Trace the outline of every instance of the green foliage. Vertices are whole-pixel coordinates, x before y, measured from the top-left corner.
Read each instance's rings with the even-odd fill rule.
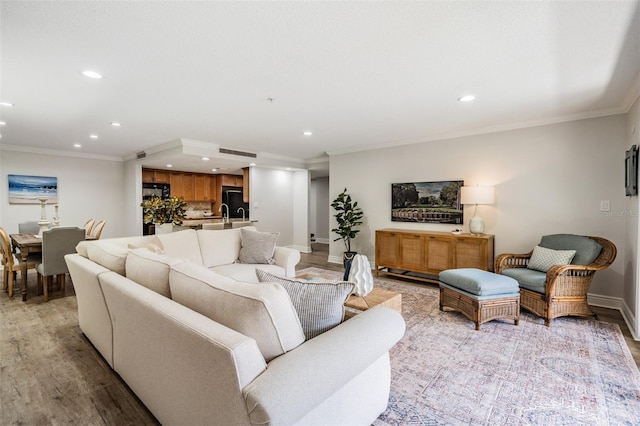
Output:
[[[351,196],[347,192],[346,187],[343,192],[332,202],[331,206],[337,212],[334,216],[338,224],[337,228],[332,229],[333,232],[340,236],[333,241],[343,240],[345,245],[346,251],[351,251],[351,239],[355,238],[355,237],[360,230],[354,228],[362,224],[363,213],[357,202],[353,202]]]
[[[173,197],[164,200],[159,197],[152,197],[149,199],[145,200],[141,203],[141,207],[143,207],[143,221],[145,224],[152,223],[156,224],[171,223],[175,225],[181,225],[183,220],[186,216],[186,208],[187,204],[182,197]]]

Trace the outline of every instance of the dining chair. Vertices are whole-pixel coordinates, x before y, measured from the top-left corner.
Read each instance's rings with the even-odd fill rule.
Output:
[[[98,222],[93,227],[87,239],[93,240],[97,240],[100,239],[101,234],[104,227],[106,223],[104,220],[102,220]]]
[[[91,232],[95,222],[95,219],[93,218],[89,218],[91,219],[87,220],[83,226],[83,227],[85,230],[85,234],[87,238],[89,238],[91,234]]]
[[[0,255],[3,268],[3,289],[7,292],[9,297],[13,297],[13,289],[16,279],[17,271],[21,271],[22,267],[22,259],[13,253],[10,240],[8,235],[4,229],[0,227]],[[40,254],[33,254],[28,256],[27,261],[27,269],[35,269],[36,265],[40,260]]]
[[[37,221],[27,221],[27,222],[23,222],[18,224],[18,227],[19,233],[30,234],[31,234],[35,235],[39,233],[40,227]]]
[[[38,288],[43,285],[44,301],[48,302],[48,292],[50,283],[54,274],[62,292],[64,294],[65,286],[65,277],[68,272],[68,268],[64,258],[65,254],[75,253],[77,244],[85,239],[86,234],[84,228],[74,227],[56,227],[42,233],[42,262],[37,265],[36,269],[38,273]]]

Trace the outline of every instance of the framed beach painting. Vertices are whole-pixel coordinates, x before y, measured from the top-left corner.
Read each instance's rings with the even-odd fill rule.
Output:
[[[10,204],[40,204],[40,199],[47,198],[46,204],[58,204],[58,192],[57,177],[36,176],[26,175],[16,175],[8,174],[8,195]]]

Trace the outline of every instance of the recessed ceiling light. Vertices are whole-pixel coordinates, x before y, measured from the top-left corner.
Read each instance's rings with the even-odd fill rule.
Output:
[[[15,104],[9,102],[3,101],[1,103],[0,101],[0,105],[4,106],[11,107],[15,106]]]
[[[474,95],[465,95],[458,98],[458,101],[463,102],[470,102],[476,99]]]
[[[6,125],[6,122],[2,121],[0,121],[0,126],[2,126]]]
[[[167,164],[166,167],[171,168],[172,166],[172,164]]]
[[[89,137],[92,139],[98,139],[98,135],[94,134],[90,134]]]
[[[249,163],[249,166],[256,166],[256,163]]]
[[[86,70],[81,73],[85,76],[94,79],[100,79],[104,77],[99,73],[95,71],[90,70]]]
[[[211,159],[208,157],[202,157],[201,159],[204,161],[208,161]]]
[[[218,170],[216,168],[212,168],[211,170],[212,172],[216,172]]]
[[[75,148],[81,148],[82,146],[81,144],[77,144],[77,143],[73,145]]]
[[[305,136],[311,136],[313,133],[310,131],[304,131],[303,134]]]
[[[110,126],[119,127],[121,126],[121,123],[117,122],[111,122],[110,124],[112,125]]]

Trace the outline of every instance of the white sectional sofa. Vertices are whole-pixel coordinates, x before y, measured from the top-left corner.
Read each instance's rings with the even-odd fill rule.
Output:
[[[65,256],[77,296],[80,328],[106,360],[162,424],[196,425],[301,424],[371,424],[387,407],[390,385],[389,349],[404,335],[405,322],[396,311],[384,308],[371,309],[311,339],[306,340],[295,308],[282,285],[275,283],[257,283],[256,267],[280,276],[293,277],[300,256],[297,251],[275,246],[272,263],[249,264],[236,262],[241,253],[243,233],[255,231],[255,227],[219,231],[188,230],[158,236],[121,238],[81,242],[77,248],[78,253]]]

